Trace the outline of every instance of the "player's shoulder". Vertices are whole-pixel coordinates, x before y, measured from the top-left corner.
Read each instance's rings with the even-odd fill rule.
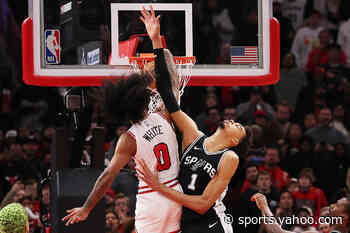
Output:
[[[218,165],[218,171],[220,175],[221,176],[229,178],[231,178],[234,173],[232,173],[233,169],[233,168],[237,167],[239,162],[239,158],[237,154],[233,151],[232,150],[228,150],[222,154],[222,156]]]
[[[233,151],[231,150],[227,150],[227,151],[223,153],[221,158],[219,166],[225,166],[229,165],[227,166],[233,165],[238,162],[239,162],[239,158],[237,154]]]
[[[239,156],[232,150],[228,150],[223,153],[223,157],[225,158],[225,157],[230,160],[239,160]]]

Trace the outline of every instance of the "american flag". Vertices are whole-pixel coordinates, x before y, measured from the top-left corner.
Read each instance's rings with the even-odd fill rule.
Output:
[[[258,63],[258,50],[256,46],[234,46],[232,47],[231,48],[231,64],[253,64]]]

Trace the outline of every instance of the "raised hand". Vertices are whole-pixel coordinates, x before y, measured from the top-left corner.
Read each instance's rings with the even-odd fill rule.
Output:
[[[142,180],[155,190],[159,190],[160,186],[157,169],[155,165],[153,173],[142,158],[141,160],[135,159],[137,164],[139,168],[136,169],[138,173],[138,178]]]
[[[251,197],[251,201],[255,201],[257,206],[260,210],[264,210],[264,208],[268,206],[268,205],[265,195],[264,195],[260,193],[257,193]]]
[[[86,220],[89,214],[89,212],[86,208],[82,207],[78,207],[80,208],[76,208],[68,210],[67,211],[68,215],[63,218],[62,217],[62,221],[67,221],[65,225],[68,226],[68,225],[80,222]]]
[[[140,16],[141,21],[145,24],[146,29],[149,36],[152,41],[155,39],[161,38],[160,37],[160,15],[159,15],[156,17],[153,9],[151,5],[150,7],[150,12],[148,11],[143,7],[141,12],[142,16]]]

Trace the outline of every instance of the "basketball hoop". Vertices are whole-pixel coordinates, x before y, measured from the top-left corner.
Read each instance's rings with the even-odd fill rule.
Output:
[[[196,61],[196,58],[193,56],[187,56],[189,57],[181,56],[174,56],[174,63],[175,63],[178,76],[179,76],[180,86],[179,90],[180,96],[182,95],[187,84],[191,77],[192,73],[192,68]],[[143,70],[144,70],[146,64],[150,63],[154,63],[154,59],[155,57],[152,53],[152,55],[147,54],[146,56],[134,57],[129,57],[130,70],[128,71],[133,72],[139,72]]]
[[[182,57],[176,56],[178,57],[173,57],[176,68],[177,75],[179,79],[179,96],[183,96],[182,95],[187,84],[190,79],[192,72],[192,68],[196,61],[195,57]],[[134,72],[138,73],[144,70],[147,64],[152,64],[154,67],[154,61],[155,57],[154,54],[141,54],[141,57],[129,57],[129,61],[130,67],[129,72]],[[164,107],[164,104],[159,94],[156,90],[152,90],[153,94],[150,101],[148,108],[149,113],[161,111]]]

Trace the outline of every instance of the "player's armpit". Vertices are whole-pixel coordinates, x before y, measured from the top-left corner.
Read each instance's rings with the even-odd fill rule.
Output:
[[[109,166],[111,170],[115,173],[119,173],[120,169],[123,168],[136,153],[136,143],[135,138],[132,137],[128,132],[123,134],[122,134],[118,140],[115,150],[114,156],[113,157]]]
[[[201,134],[196,124],[187,114],[180,110],[171,114],[170,114],[173,121],[181,133],[183,137],[182,142],[182,146],[183,150],[186,148],[196,140]]]
[[[226,151],[228,152],[225,152],[219,164],[219,166],[218,171],[216,175],[209,183],[201,196],[203,200],[207,200],[207,205],[201,207],[201,212],[204,214],[211,207],[224,191],[235,173],[237,169],[239,163],[239,159],[235,152],[231,151]]]

